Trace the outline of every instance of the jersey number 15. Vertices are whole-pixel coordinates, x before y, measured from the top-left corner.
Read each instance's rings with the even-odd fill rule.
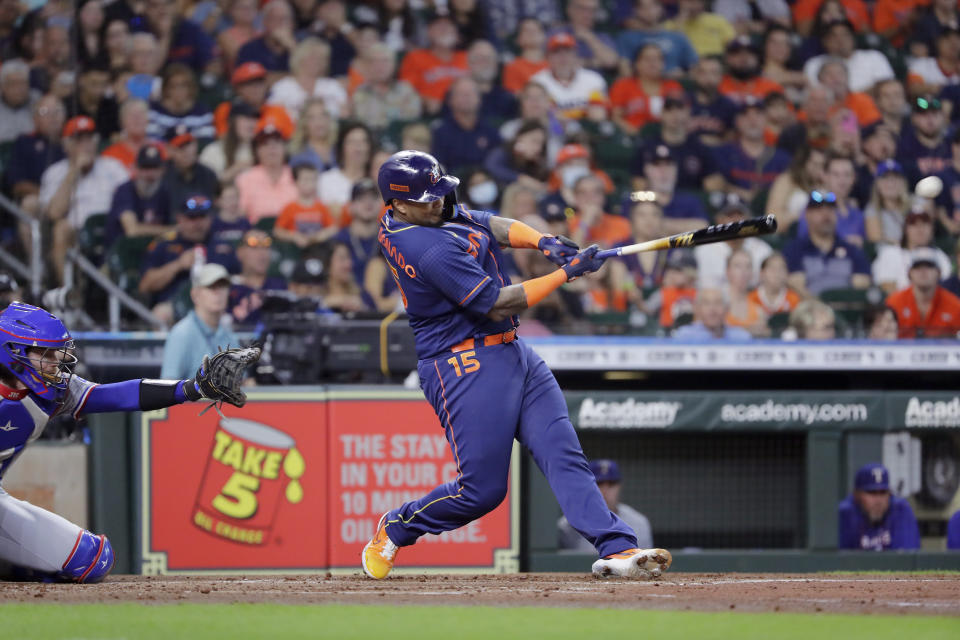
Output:
[[[480,365],[479,361],[475,358],[476,352],[473,350],[459,354],[459,361],[456,355],[446,361],[453,366],[457,377],[460,377],[464,374],[473,372],[479,369]]]

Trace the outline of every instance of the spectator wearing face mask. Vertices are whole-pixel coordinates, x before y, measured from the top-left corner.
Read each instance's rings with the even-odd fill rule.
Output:
[[[603,170],[592,167],[589,148],[581,144],[573,143],[561,148],[557,155],[555,167],[547,184],[549,194],[542,199],[540,205],[541,214],[547,219],[555,216],[571,206],[574,199],[574,186],[579,179],[587,175],[593,174],[601,181],[605,193],[612,193],[614,188],[612,180]]]

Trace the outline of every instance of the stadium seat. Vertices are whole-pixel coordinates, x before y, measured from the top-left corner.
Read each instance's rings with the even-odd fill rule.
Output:
[[[268,216],[260,219],[255,223],[254,227],[257,229],[262,230],[268,233],[272,233],[277,219],[277,217],[273,216]]]
[[[271,253],[271,264],[268,272],[268,276],[289,278],[292,273],[294,268],[300,257],[300,249],[295,244],[286,242],[275,241]]]
[[[142,261],[148,246],[153,239],[149,237],[120,237],[107,252],[105,260],[110,272],[111,278],[123,289],[132,295],[137,295],[137,288],[141,275]]]
[[[190,293],[192,287],[189,279],[180,286],[172,298],[173,309],[175,321],[178,321],[187,315],[193,308],[193,302]]]
[[[782,312],[771,315],[768,319],[767,324],[771,331],[771,337],[775,338],[779,338],[788,326],[790,313],[788,312]]]
[[[834,310],[838,321],[837,334],[841,338],[841,328],[849,332],[859,332],[863,327],[863,316],[868,306],[883,299],[878,290],[870,289],[839,288],[822,291],[819,298]]]
[[[108,213],[98,213],[89,216],[80,230],[78,234],[78,245],[83,255],[95,265],[99,266],[103,263],[106,252],[105,241],[105,231]]]

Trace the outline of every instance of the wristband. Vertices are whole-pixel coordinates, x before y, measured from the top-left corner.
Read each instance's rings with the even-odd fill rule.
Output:
[[[508,241],[510,246],[514,248],[526,248],[535,249],[539,248],[539,242],[545,236],[523,222],[518,221],[514,221],[508,229]]]
[[[557,270],[544,276],[525,281],[521,285],[526,293],[527,307],[532,307],[568,281],[566,272],[562,269]]]

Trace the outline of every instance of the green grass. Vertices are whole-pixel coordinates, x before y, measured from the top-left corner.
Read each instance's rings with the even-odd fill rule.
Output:
[[[67,638],[161,640],[189,638],[241,640],[247,638],[317,638],[398,640],[436,638],[461,640],[516,639],[583,640],[594,637],[650,640],[656,638],[709,640],[714,638],[799,640],[813,638],[843,638],[847,640],[901,640],[908,636],[925,640],[956,640],[960,635],[960,619],[901,616],[893,617],[825,615],[673,612],[659,611],[534,608],[338,606],[334,605],[298,606],[259,604],[211,605],[197,604],[147,606],[136,604],[98,605],[34,605],[13,604],[0,606],[4,637],[22,639]]]

